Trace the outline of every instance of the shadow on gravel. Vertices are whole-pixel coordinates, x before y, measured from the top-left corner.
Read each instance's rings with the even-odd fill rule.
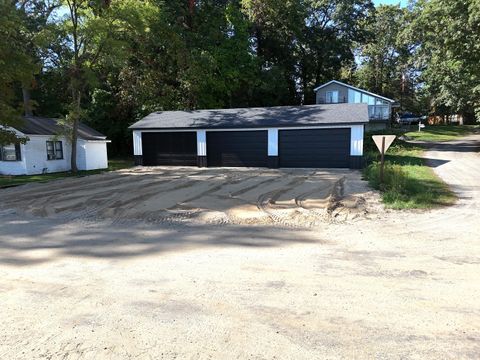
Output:
[[[452,140],[454,141],[445,142],[425,143],[419,144],[427,150],[433,151],[444,152],[462,152],[460,153],[476,152],[480,151],[480,144],[472,141]]]
[[[304,233],[276,227],[260,226],[242,226],[230,225],[226,226],[194,225],[183,226],[175,225],[166,225],[161,228],[145,224],[132,226],[121,226],[104,223],[62,223],[29,218],[20,220],[7,220],[0,223],[0,264],[19,266],[38,264],[57,260],[69,256],[76,256],[98,258],[124,258],[153,255],[169,252],[193,249],[204,247],[239,247],[266,248],[297,243],[309,243],[314,241]]]
[[[386,159],[396,164],[409,165],[421,165],[425,164],[430,167],[435,168],[443,165],[450,162],[450,160],[436,159],[421,157],[414,156],[396,155],[392,155],[388,154]]]
[[[425,162],[426,165],[432,168],[436,168],[450,162],[449,160],[435,159],[428,158],[424,158]]]

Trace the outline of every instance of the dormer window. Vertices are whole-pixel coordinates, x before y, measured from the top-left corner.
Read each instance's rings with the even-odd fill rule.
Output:
[[[326,103],[338,103],[338,91],[328,91],[327,90],[325,100],[326,98]]]

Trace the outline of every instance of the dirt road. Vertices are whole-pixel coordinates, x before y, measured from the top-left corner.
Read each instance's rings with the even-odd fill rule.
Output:
[[[475,151],[480,142],[479,135],[455,143],[439,145],[427,155],[436,171],[449,182],[460,197],[458,204],[450,208],[427,212],[380,212],[362,220],[329,223],[306,230],[282,228],[273,224],[258,226],[232,224],[228,225],[148,223],[127,224],[101,220],[91,222],[13,212],[5,207],[0,217],[0,358],[11,359],[51,358],[56,359],[327,359],[346,358],[369,359],[475,359],[480,357],[480,224],[478,220],[480,204],[480,157]]]

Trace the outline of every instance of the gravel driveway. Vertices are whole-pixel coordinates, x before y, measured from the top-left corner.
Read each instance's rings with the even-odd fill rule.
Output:
[[[205,222],[142,222],[134,223],[112,222],[110,218],[69,220],[61,216],[62,211],[35,217],[26,205],[16,213],[5,208],[0,218],[0,358],[11,359],[232,359],[317,359],[322,358],[463,359],[480,357],[480,251],[478,211],[480,207],[480,158],[476,150],[480,142],[478,134],[455,143],[439,145],[427,155],[435,169],[459,193],[460,201],[453,207],[426,212],[377,212],[339,222],[325,222],[308,229],[280,227],[276,224],[251,225],[243,224],[218,225]],[[44,201],[40,192],[31,200],[33,208]]]

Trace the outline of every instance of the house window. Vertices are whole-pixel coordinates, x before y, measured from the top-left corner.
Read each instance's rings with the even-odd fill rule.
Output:
[[[326,103],[338,103],[338,91],[327,91],[326,94]]]
[[[21,161],[21,156],[20,145],[18,144],[12,144],[8,145],[0,146],[0,161]]]
[[[362,101],[362,93],[359,92],[351,89],[349,89],[348,92],[348,102],[351,103],[361,103]]]
[[[369,105],[375,105],[375,98],[372,96],[364,94],[362,94],[362,103],[367,103]]]
[[[47,152],[47,159],[50,160],[58,160],[63,159],[63,146],[61,141],[48,141],[46,142]]]

